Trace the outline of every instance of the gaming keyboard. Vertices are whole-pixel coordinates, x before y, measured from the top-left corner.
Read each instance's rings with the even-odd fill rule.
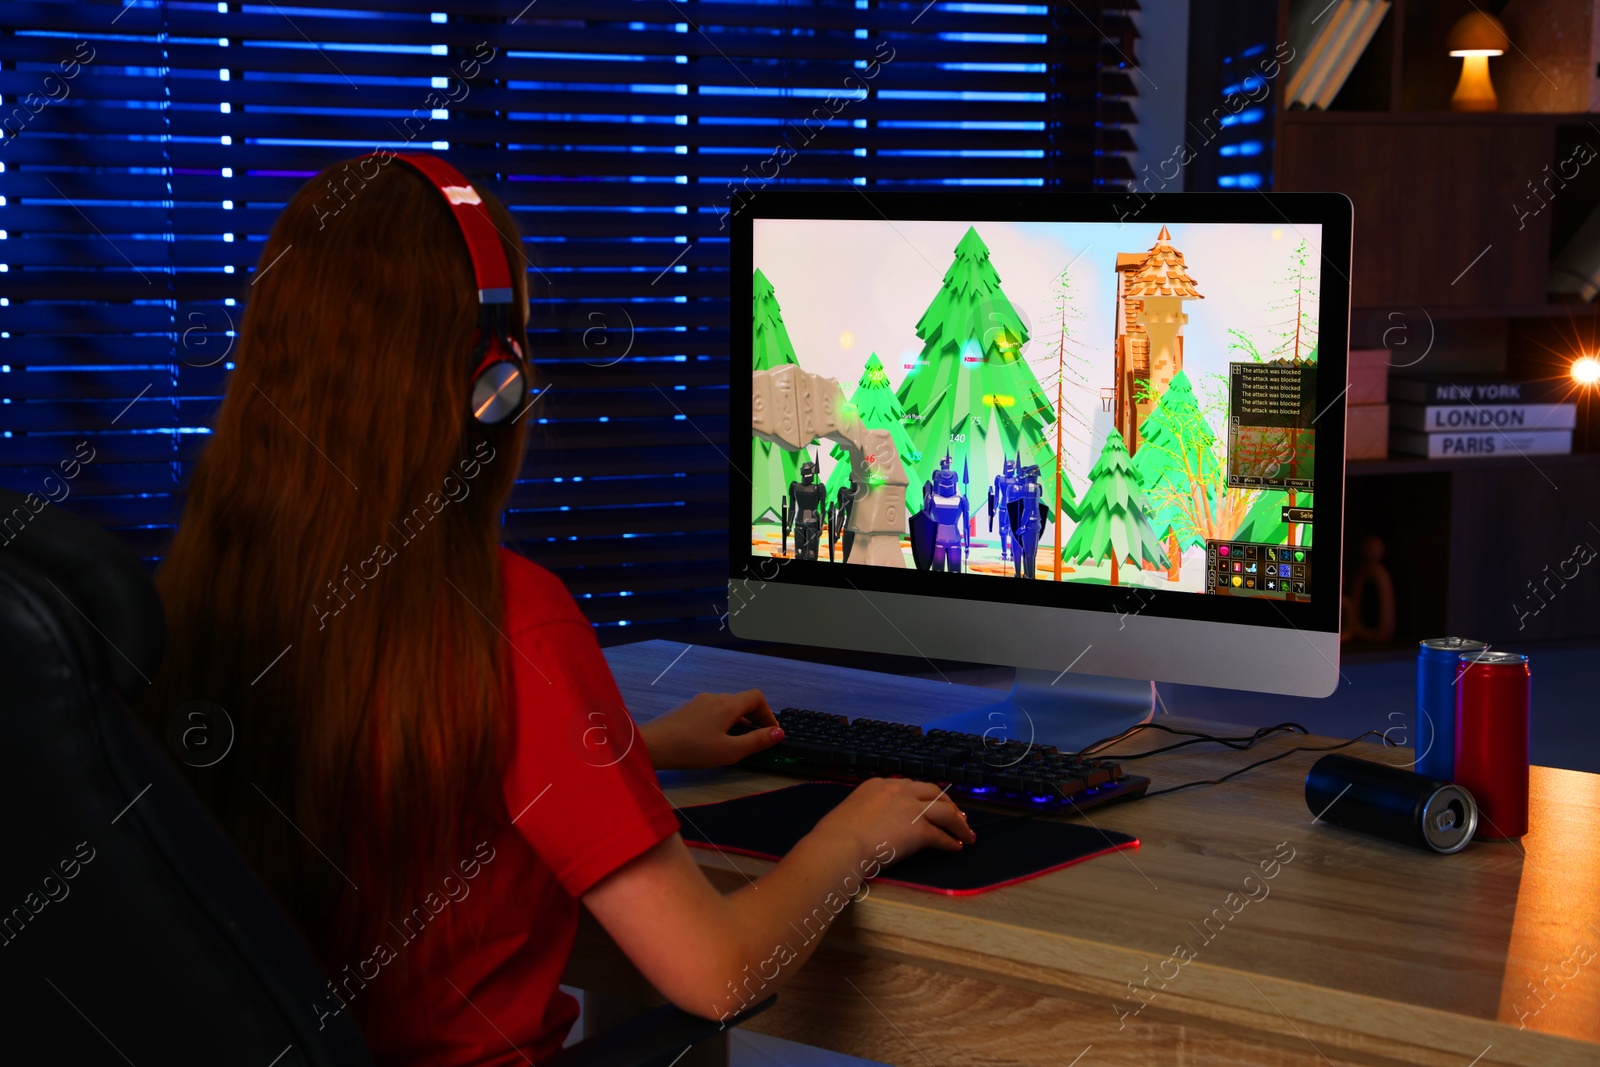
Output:
[[[1081,809],[1141,796],[1151,783],[1148,778],[1126,774],[1118,763],[1101,759],[1083,759],[1054,747],[938,729],[924,732],[921,727],[791,708],[776,713],[786,738],[775,746],[739,761],[742,768],[799,777],[851,782],[879,776],[899,776],[949,785],[949,795],[973,802],[1041,812],[1070,814]]]

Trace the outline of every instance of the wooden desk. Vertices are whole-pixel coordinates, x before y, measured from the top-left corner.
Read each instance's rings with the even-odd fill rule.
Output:
[[[1439,857],[1314,823],[1302,797],[1303,775],[1317,756],[1304,752],[1226,783],[1090,812],[1094,824],[1140,836],[1143,846],[988,894],[959,899],[883,885],[841,914],[812,961],[781,992],[777,1006],[749,1024],[758,1031],[905,1067],[1017,1064],[1065,1065],[1228,1064],[1268,1065],[1425,1064],[1447,1066],[1600,1064],[1600,860],[1600,776],[1534,767],[1532,833],[1519,844],[1475,842],[1459,855]],[[700,691],[762,687],[775,708],[792,705],[920,723],[994,698],[993,691],[657,641],[609,649],[608,658],[633,715],[644,721]],[[641,981],[595,923],[588,922],[567,978],[583,988],[638,992]],[[1250,755],[1226,750],[1155,757],[1139,768],[1160,786],[1210,776],[1298,743],[1272,739]],[[670,799],[681,805],[728,798],[786,782],[741,771],[667,777]],[[713,881],[729,890],[769,868],[764,862],[695,850]],[[1263,883],[1258,865],[1276,852],[1293,856]],[[1360,752],[1399,761],[1401,750]],[[1193,959],[1175,960],[1178,945],[1189,945]],[[1373,709],[1376,727],[1391,709]]]

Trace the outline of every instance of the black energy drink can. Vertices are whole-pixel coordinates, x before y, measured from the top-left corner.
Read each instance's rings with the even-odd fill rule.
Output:
[[[1404,844],[1448,854],[1464,848],[1477,829],[1478,813],[1472,795],[1462,787],[1403,769],[1339,754],[1328,754],[1316,762],[1306,778],[1305,799],[1314,819]]]

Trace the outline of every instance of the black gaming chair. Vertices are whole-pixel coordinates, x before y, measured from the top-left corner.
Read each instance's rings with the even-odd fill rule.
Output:
[[[348,1013],[320,1021],[311,1006],[327,989],[306,945],[155,742],[126,709],[157,669],[164,642],[163,614],[144,565],[112,534],[63,510],[0,489],[0,924],[0,1000],[7,1023],[0,1038],[5,1063],[92,1065],[222,1063],[268,1067],[358,1067],[372,1060]],[[665,1067],[690,1046],[719,1032],[718,1025],[667,1006],[566,1049],[548,1067]]]

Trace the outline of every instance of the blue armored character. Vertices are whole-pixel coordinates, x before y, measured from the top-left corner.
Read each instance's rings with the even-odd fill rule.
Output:
[[[1011,543],[1008,504],[1015,496],[1017,489],[1017,472],[1019,461],[1007,457],[1003,462],[1003,473],[995,478],[989,491],[987,504],[989,532],[994,532],[994,522],[997,511],[1000,523],[999,536],[1003,561],[1011,559]]]
[[[947,452],[939,467],[924,484],[923,509],[911,519],[911,537],[914,562],[918,569],[957,572],[962,570],[964,553],[970,550],[971,519],[969,501],[965,489],[968,480],[964,475],[959,483],[953,469],[951,456]]]
[[[794,558],[804,560],[818,559],[827,494],[825,485],[817,481],[819,465],[814,457],[808,457],[800,466],[800,480],[790,484],[788,496],[782,501],[781,523],[782,527],[781,550],[786,551],[788,536],[792,529],[795,545]]]
[[[1040,467],[1036,465],[1021,466],[1019,460],[1016,493],[1006,506],[1012,538],[1014,577],[1035,578],[1037,552],[1044,527],[1051,519],[1051,509],[1044,503]]]

